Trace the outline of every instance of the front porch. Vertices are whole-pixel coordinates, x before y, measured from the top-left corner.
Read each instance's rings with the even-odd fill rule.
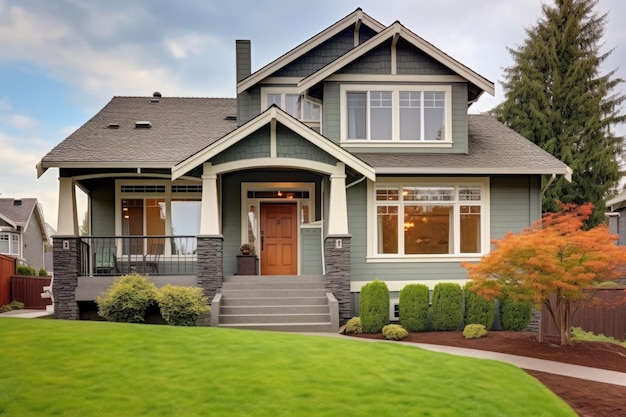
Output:
[[[167,284],[187,286],[199,286],[212,304],[214,311],[213,325],[221,325],[220,316],[229,321],[220,311],[221,297],[231,284],[224,285],[224,240],[221,235],[211,236],[112,236],[108,237],[76,236],[54,236],[54,259],[55,275],[53,287],[55,314],[60,319],[79,319],[78,302],[93,301],[112,284],[117,276],[133,273],[145,275],[159,287]],[[318,275],[317,282],[330,310],[323,326],[306,326],[307,320],[317,319],[304,310],[299,313],[293,313],[293,304],[288,300],[274,303],[278,309],[283,308],[286,314],[299,314],[302,319],[294,319],[293,323],[302,331],[328,331],[351,317],[350,272],[350,235],[337,236],[327,236],[324,243],[324,275]],[[259,291],[258,286],[270,290],[277,277],[264,275],[254,279],[250,291]],[[183,254],[179,249],[183,244],[196,249]],[[296,275],[289,286],[303,280],[303,275]],[[150,252],[151,245],[160,249],[155,252]],[[225,281],[237,280],[238,276],[231,277]],[[296,329],[292,326],[283,329]]]

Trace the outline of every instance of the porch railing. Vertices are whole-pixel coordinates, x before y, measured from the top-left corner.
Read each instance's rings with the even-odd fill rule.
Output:
[[[105,237],[83,236],[81,240],[81,272],[85,275],[122,275],[131,274],[154,275],[195,275],[197,271],[197,240],[195,236],[109,236]]]

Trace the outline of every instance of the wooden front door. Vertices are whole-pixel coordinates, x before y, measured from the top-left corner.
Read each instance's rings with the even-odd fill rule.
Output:
[[[263,275],[297,275],[297,204],[293,203],[262,203],[260,207],[261,269],[260,273]]]

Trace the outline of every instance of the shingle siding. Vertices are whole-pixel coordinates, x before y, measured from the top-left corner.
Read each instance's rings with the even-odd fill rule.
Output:
[[[391,74],[391,40],[389,40],[376,47],[363,56],[350,63],[338,71],[339,74]]]
[[[397,66],[397,74],[423,75],[454,75],[454,72],[431,57],[418,49],[403,39],[399,39],[396,46]]]
[[[307,140],[296,134],[279,123],[277,129],[277,157],[297,158],[320,162],[333,165],[338,161],[336,159]]]

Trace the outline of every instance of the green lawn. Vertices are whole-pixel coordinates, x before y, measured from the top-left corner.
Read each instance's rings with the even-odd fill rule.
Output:
[[[200,327],[193,328],[97,322],[0,318],[0,416],[115,416],[415,416],[575,416],[574,412],[555,395],[533,378],[511,365],[490,361],[451,356],[393,343],[369,343],[353,340],[267,332],[256,332]]]

